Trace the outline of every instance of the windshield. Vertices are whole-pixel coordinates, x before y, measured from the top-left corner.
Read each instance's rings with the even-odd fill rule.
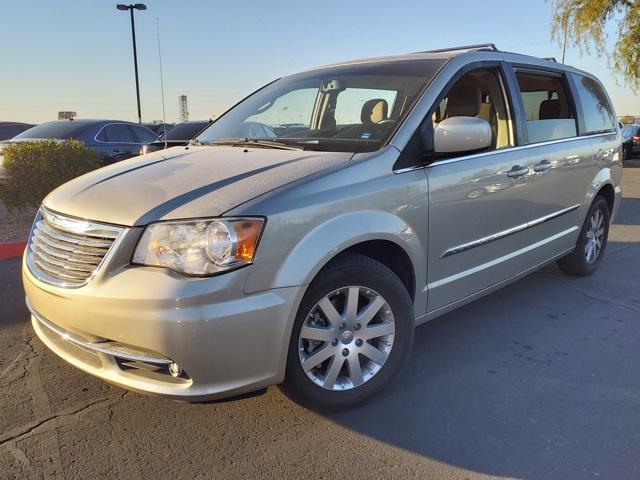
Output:
[[[324,68],[284,78],[270,84],[236,105],[197,137],[198,141],[206,145],[235,139],[266,140],[312,150],[355,152],[373,151],[382,147],[400,124],[420,94],[442,65],[444,60],[415,60],[366,63]]]
[[[187,122],[170,129],[166,134],[159,137],[157,141],[160,142],[165,140],[170,141],[187,141],[192,139],[207,126],[209,122],[204,121],[202,122]]]
[[[14,139],[59,139],[64,140],[78,137],[86,127],[86,125],[76,123],[68,121],[54,121],[38,125],[25,131],[14,137]]]

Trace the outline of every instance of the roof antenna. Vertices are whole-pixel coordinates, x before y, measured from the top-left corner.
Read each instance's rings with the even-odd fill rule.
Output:
[[[159,20],[156,16],[157,44],[158,48],[159,68],[160,73],[161,93],[162,103],[163,121],[163,125],[164,149],[168,148],[167,147],[167,139],[166,137],[167,129],[164,92],[163,75],[160,38]]]

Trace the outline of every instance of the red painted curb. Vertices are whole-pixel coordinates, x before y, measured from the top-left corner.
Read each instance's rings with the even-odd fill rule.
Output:
[[[26,246],[26,241],[19,242],[9,243],[0,244],[0,260],[10,259],[22,256],[23,253]]]

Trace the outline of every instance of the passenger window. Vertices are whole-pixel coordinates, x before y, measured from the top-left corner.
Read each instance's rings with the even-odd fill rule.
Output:
[[[591,134],[595,133],[606,132],[615,130],[616,121],[614,112],[604,91],[596,81],[590,78],[573,73],[575,82],[577,86],[576,94],[583,111],[585,126],[585,133]]]
[[[135,139],[132,132],[127,125],[123,124],[112,124],[106,126],[103,130],[104,136],[99,137],[102,141],[105,141],[111,143],[136,143]],[[105,140],[101,139],[104,138]]]
[[[508,106],[500,75],[497,70],[479,69],[465,74],[449,91],[435,109],[432,115],[432,120],[434,127],[441,121],[447,118],[458,116],[467,116],[485,119],[490,124],[492,131],[492,149],[513,146]]]
[[[577,135],[575,115],[572,110],[567,91],[563,81],[562,77],[549,74],[541,74],[525,72],[517,72],[516,75],[527,119],[528,143],[536,143],[573,137]]]

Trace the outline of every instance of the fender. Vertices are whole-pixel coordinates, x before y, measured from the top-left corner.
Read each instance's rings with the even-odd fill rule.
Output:
[[[269,269],[263,272],[256,268],[249,277],[245,291],[252,292],[256,289],[279,288],[309,284],[323,267],[336,255],[354,245],[371,240],[387,240],[401,247],[407,254],[414,268],[416,291],[416,309],[426,307],[426,299],[422,299],[420,294],[426,282],[426,264],[425,249],[413,227],[400,217],[388,212],[372,210],[364,210],[345,213],[328,219],[311,230],[294,247],[277,269],[268,282],[264,281]]]
[[[335,217],[313,229],[293,250],[276,275],[274,287],[302,285],[310,283],[321,269],[325,265],[336,255],[354,245],[371,240],[387,240],[400,246],[408,255],[414,266],[426,265],[426,260],[423,254],[423,247],[414,233],[413,228],[398,217],[390,213],[379,211],[360,211],[345,214]]]

